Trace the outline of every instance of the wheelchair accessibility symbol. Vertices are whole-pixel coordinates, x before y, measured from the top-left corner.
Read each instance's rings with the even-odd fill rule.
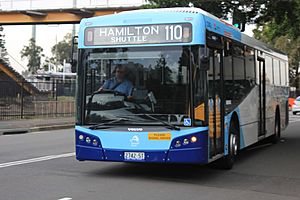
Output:
[[[191,118],[184,118],[184,126],[191,126]]]

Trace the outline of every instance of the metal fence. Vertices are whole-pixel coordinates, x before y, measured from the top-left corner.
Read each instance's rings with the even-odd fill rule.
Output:
[[[4,81],[0,81],[0,120],[17,119],[27,118],[48,117],[71,117],[75,116],[75,89],[76,85],[75,81],[57,81],[39,82],[24,82]]]

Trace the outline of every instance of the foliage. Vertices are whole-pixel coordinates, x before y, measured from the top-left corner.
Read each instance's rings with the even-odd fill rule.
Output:
[[[66,62],[70,62],[71,58],[72,44],[72,35],[71,33],[67,33],[69,34],[65,35],[63,40],[59,42],[51,48],[51,51],[54,56],[53,56],[52,60],[57,61],[54,63],[63,65],[65,59]]]
[[[291,70],[290,77],[290,83],[295,86],[299,84],[296,83],[299,73],[300,53],[300,0],[276,0],[272,1],[268,0],[243,0],[239,1],[225,0],[184,0],[180,1],[176,0],[150,0],[150,5],[146,5],[145,8],[151,8],[160,7],[164,8],[171,7],[187,7],[192,6],[201,8],[220,18],[226,19],[231,16],[235,18],[238,17],[240,21],[247,23],[256,23],[258,28],[253,31],[255,38],[264,42],[287,53],[289,57],[289,66]]]
[[[49,71],[50,69],[49,70],[49,65],[51,65],[51,62],[49,58],[47,57],[46,56],[44,63],[42,65],[42,69],[45,71]]]
[[[23,70],[25,71],[22,71],[22,76],[24,77],[28,77],[30,74],[31,73],[27,70]]]
[[[261,5],[267,5],[271,2],[267,0],[245,0],[241,1],[223,0],[180,0],[182,1],[174,0],[149,0],[150,4],[143,7],[148,8],[155,8],[162,7],[160,8],[177,7],[198,7],[220,18],[228,19],[229,14],[235,13],[239,13],[240,20],[253,23],[259,13],[263,12],[264,6]]]
[[[290,85],[298,87],[299,84],[297,84],[299,74],[300,52],[300,0],[292,0],[290,1],[274,1],[262,15],[257,21],[258,22],[257,27],[254,31],[254,37],[267,43],[274,47],[283,51],[287,53],[289,57],[290,79]]]
[[[161,54],[159,59],[156,61],[156,65],[154,67],[155,71],[153,72],[156,73],[156,77],[161,77],[161,80],[159,81],[163,81],[164,85],[166,83],[172,83],[174,82],[172,78],[172,71],[168,65],[167,67],[167,62],[165,56],[162,54]]]
[[[21,53],[21,58],[27,58],[28,62],[27,67],[28,67],[28,71],[33,74],[37,72],[37,71],[40,67],[41,63],[41,57],[45,56],[42,54],[43,50],[43,48],[37,45],[35,40],[32,37],[29,41],[29,42],[28,46],[24,46],[20,53]]]
[[[262,26],[267,25],[269,28],[268,35],[269,33],[268,37],[271,41],[283,35],[287,35],[292,38],[294,39],[300,35],[300,0],[294,0],[282,1],[277,0],[271,2],[273,3],[269,3],[267,9],[263,9],[265,10],[261,13],[261,15],[257,20],[258,26]]]
[[[4,40],[5,35],[1,32],[3,32],[3,28],[4,27],[0,26],[0,58],[4,60],[5,62],[9,63],[8,55],[7,50],[5,46],[5,38]]]

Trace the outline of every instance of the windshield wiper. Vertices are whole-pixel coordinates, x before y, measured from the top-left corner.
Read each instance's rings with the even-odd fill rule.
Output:
[[[118,119],[110,121],[97,124],[89,127],[89,129],[95,130],[97,129],[108,128],[107,124],[108,125],[111,125],[117,123],[121,121],[129,121],[129,119],[121,118]]]
[[[96,124],[92,126],[91,126],[88,128],[94,130],[99,129],[104,129],[109,128],[108,124],[109,125],[115,124],[122,121],[129,121],[138,122],[141,120],[137,120],[133,118],[118,118],[120,119],[112,120],[107,122],[99,123],[101,124]],[[159,119],[148,114],[142,114],[138,116],[144,116],[148,117],[148,118],[161,123],[170,128],[173,130],[180,130],[180,127],[177,126],[172,124]]]
[[[142,116],[145,116],[155,121],[159,122],[172,129],[173,130],[180,130],[180,127],[177,126],[165,121],[159,119],[148,114],[142,114]]]

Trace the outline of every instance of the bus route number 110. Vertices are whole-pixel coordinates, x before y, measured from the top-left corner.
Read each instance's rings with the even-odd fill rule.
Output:
[[[165,26],[166,34],[166,38],[167,42],[169,40],[182,40],[183,34],[183,29],[181,25],[167,25]]]

